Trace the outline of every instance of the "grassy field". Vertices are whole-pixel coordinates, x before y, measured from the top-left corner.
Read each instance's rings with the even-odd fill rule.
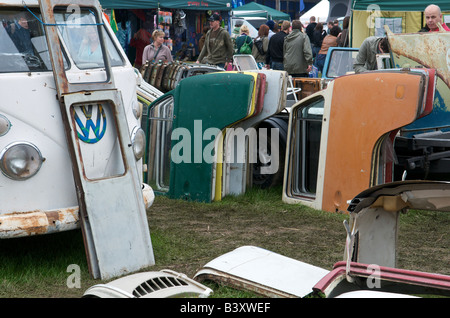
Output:
[[[226,198],[222,201],[208,204],[168,199],[164,197],[157,197],[153,206],[148,212],[148,218],[156,264],[147,270],[171,269],[193,277],[196,272],[209,261],[240,246],[249,245],[258,246],[289,257],[330,270],[335,262],[342,260],[345,234],[342,222],[347,219],[347,215],[316,211],[302,206],[284,204],[281,200],[281,188],[269,190],[252,190],[243,196]],[[107,282],[92,279],[88,271],[81,231],[72,231],[57,234],[0,241],[0,298],[19,298],[33,297],[42,298],[73,298],[81,297],[87,288],[93,285]],[[450,224],[450,213],[409,211],[406,215],[402,215],[400,228],[399,267],[417,270],[450,274],[449,238],[447,234]],[[237,291],[212,284],[207,285],[214,289],[214,297],[253,297],[253,294]],[[81,274],[81,287],[69,288],[67,283],[72,271],[67,269],[72,264],[79,266]]]

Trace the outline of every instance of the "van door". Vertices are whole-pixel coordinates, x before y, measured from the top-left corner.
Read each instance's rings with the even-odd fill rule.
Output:
[[[285,180],[283,186],[283,201],[290,203],[301,202],[314,208],[332,212],[346,211],[350,199],[367,187],[392,181],[393,143],[395,133],[402,127],[414,122],[426,108],[429,75],[425,72],[392,70],[366,73],[340,77],[330,82],[328,87],[293,106],[289,122],[288,146],[286,152]]]
[[[148,171],[146,180],[155,190],[172,198],[209,202],[221,198],[221,194],[216,195],[216,187],[222,187],[222,181],[223,135],[226,128],[254,114],[255,109],[253,99],[256,76],[247,74],[224,72],[218,72],[184,78],[175,89],[167,93],[150,105],[148,120]]]
[[[97,1],[74,1],[46,0],[40,2],[43,22],[45,26],[51,62],[71,159],[80,209],[80,216],[90,271],[94,278],[106,279],[131,272],[154,264],[154,260],[139,176],[132,148],[121,92],[116,88],[111,68],[111,58],[107,52],[103,26],[103,14]],[[65,31],[74,41],[78,35],[80,54],[72,59],[79,71],[70,72],[65,69],[62,46],[71,45],[68,41],[63,41]],[[102,160],[105,155],[105,149],[110,149],[108,161]],[[104,169],[110,171],[106,175],[98,171],[103,163]],[[88,158],[99,158],[88,165]],[[116,168],[108,170],[110,164]],[[86,74],[87,69],[91,70]]]

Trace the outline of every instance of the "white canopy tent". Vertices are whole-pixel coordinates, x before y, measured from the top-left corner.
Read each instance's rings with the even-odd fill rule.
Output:
[[[321,23],[326,24],[327,19],[329,14],[330,6],[330,4],[328,0],[322,0],[308,11],[305,13],[300,17],[300,21],[305,25],[306,25],[310,22],[310,18],[311,16],[315,16],[316,18],[316,22],[320,22]]]

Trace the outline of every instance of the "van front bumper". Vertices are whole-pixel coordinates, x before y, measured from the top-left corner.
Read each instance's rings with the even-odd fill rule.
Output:
[[[39,210],[24,212],[17,212],[1,214],[0,210],[0,239],[14,238],[35,235],[47,234],[59,232],[76,229],[80,227],[79,207],[77,206],[67,208],[44,211]],[[152,188],[146,184],[142,184],[142,191],[146,210],[152,205],[155,197]]]

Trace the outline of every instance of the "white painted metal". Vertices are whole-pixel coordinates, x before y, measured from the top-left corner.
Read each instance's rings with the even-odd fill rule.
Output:
[[[312,292],[312,288],[322,277],[326,275],[329,271],[258,247],[252,246],[244,246],[238,248],[215,259],[206,264],[202,269],[198,271],[194,277],[198,281],[202,281],[203,279],[222,280],[237,286],[246,286],[246,288],[265,295],[273,297],[303,297]]]
[[[137,92],[139,94],[147,99],[152,102],[163,95],[164,93],[148,83],[144,81],[140,72],[136,69],[134,69],[136,77]]]
[[[103,15],[97,1],[75,1],[69,2],[54,0],[42,0],[40,5],[47,36],[55,81],[71,157],[81,216],[81,221],[89,264],[90,272],[94,278],[108,279],[154,265],[154,259],[139,175],[133,151],[121,92],[116,89],[108,55],[105,51],[105,40],[101,26],[97,29],[100,34],[100,41],[104,59],[106,81],[102,82],[98,80],[72,83],[66,73],[62,60],[62,54],[58,39],[58,33],[53,12],[55,6],[65,7],[71,4],[90,8],[97,18],[97,22],[102,20]],[[104,131],[109,137],[105,139],[110,145],[109,162],[95,162],[93,163],[107,168],[114,157],[116,168],[104,176],[95,173],[96,169],[91,168],[83,159],[101,157],[105,149],[95,144],[84,143],[79,136],[75,119],[77,109],[83,107],[93,107],[101,105],[110,126]]]
[[[330,121],[330,114],[334,85],[334,81],[330,81],[326,89],[325,89],[315,93],[303,99],[294,105],[291,109],[291,116],[290,114],[286,151],[286,160],[285,167],[289,159],[290,153],[295,151],[291,146],[290,142],[294,128],[292,118],[292,114],[296,109],[306,105],[308,101],[318,97],[319,96],[323,96],[324,100],[324,109],[322,125],[322,131],[321,136],[319,162],[317,182],[317,189],[323,189],[324,183],[324,174],[326,163],[328,136]],[[323,191],[317,191],[314,197],[294,198],[287,193],[287,189],[291,181],[289,177],[289,168],[284,170],[282,200],[285,202],[290,204],[301,203],[318,210],[322,209]]]
[[[249,182],[248,175],[249,164],[248,160],[249,152],[249,147],[255,146],[244,142],[237,142],[232,138],[233,134],[230,133],[225,135],[225,142],[223,172],[223,187],[222,196],[229,194],[239,195],[245,192],[246,186]],[[257,124],[270,117],[282,111],[286,101],[287,79],[287,73],[283,71],[265,70],[258,71],[266,75],[267,89],[264,99],[264,103],[262,111],[258,114],[238,123],[232,127],[236,133],[237,129],[241,129],[245,132],[254,128]],[[233,158],[230,157],[234,154]]]
[[[357,196],[353,200],[349,208],[350,214],[349,228],[344,257],[348,263],[350,261],[389,267],[397,268],[397,257],[399,222],[400,213],[404,213],[406,209],[423,210],[450,211],[450,186],[449,182],[429,181],[405,181],[385,184],[368,189]],[[353,256],[355,250],[357,257]]]
[[[157,272],[147,272],[139,273],[123,277],[106,284],[98,284],[91,287],[86,290],[83,297],[116,298],[160,298],[183,297],[191,297],[206,298],[214,292],[211,289],[189,278],[185,275],[174,271],[165,269]]]
[[[354,291],[340,294],[334,298],[418,298],[420,297],[404,294],[394,293],[388,292],[384,292],[372,290],[360,290],[358,291]]]
[[[292,78],[293,77],[289,75],[288,80],[289,85],[287,91],[287,95],[293,95],[295,103],[298,102],[297,93],[301,91],[301,88],[295,88],[293,85]]]
[[[237,70],[238,71],[255,71],[259,70],[259,68],[253,56],[248,54],[237,54],[233,56],[233,63]]]
[[[35,145],[40,151],[45,159],[39,172],[31,178],[21,181],[12,180],[0,172],[0,238],[7,238],[52,233],[80,228],[79,210],[70,157],[65,136],[59,103],[55,97],[56,91],[54,76],[51,70],[25,71],[18,67],[12,71],[0,73],[0,77],[2,102],[0,106],[0,118],[6,118],[3,123],[11,123],[10,129],[1,131],[0,151],[6,146],[19,140]],[[115,87],[121,91],[129,132],[139,126],[140,118],[133,116],[133,107],[136,103],[136,77],[133,69],[108,25],[104,25],[112,44],[115,48],[112,53],[122,61],[113,67]],[[29,10],[38,13],[39,1],[6,0],[1,3],[2,17]],[[66,49],[66,58],[70,67],[66,72],[84,82],[94,78],[102,78],[97,73],[105,73],[100,69],[86,69],[80,72],[73,61],[73,54],[79,51]],[[45,45],[45,36],[42,32],[43,28],[36,17],[31,17],[34,37],[31,39],[35,49],[44,55],[48,53],[37,48],[36,44]],[[147,209],[152,204],[154,197],[152,189],[144,183],[142,191]],[[15,49],[8,46],[8,39],[2,42],[3,52]],[[84,158],[86,165],[94,165],[95,158]],[[142,160],[136,162],[138,172],[142,174]],[[2,35],[6,35],[6,30],[1,26]],[[115,169],[112,161],[109,168]],[[45,58],[45,66],[49,66]]]

